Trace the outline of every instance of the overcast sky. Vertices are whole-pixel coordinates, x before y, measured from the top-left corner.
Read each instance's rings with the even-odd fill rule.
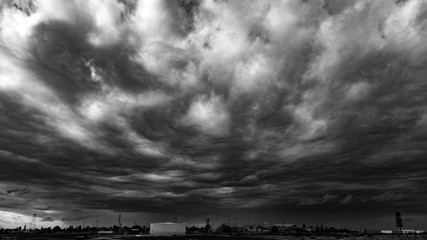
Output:
[[[422,0],[328,1],[269,1],[217,0],[196,1],[76,0],[3,0],[0,7],[0,225],[4,227],[29,224],[34,213],[40,226],[69,225],[94,224],[97,218],[101,225],[113,225],[121,212],[124,223],[129,225],[171,220],[176,216],[180,222],[203,223],[206,217],[216,224],[237,218],[239,223],[255,222],[320,224],[352,228],[373,228],[394,229],[394,211],[401,211],[405,228],[427,229],[427,2]]]

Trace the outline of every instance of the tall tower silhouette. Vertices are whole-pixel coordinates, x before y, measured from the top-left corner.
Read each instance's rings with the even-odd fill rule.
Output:
[[[121,227],[122,226],[121,219],[121,213],[119,213],[118,223],[118,227]]]
[[[403,226],[403,222],[401,217],[401,213],[397,211],[395,214],[396,218],[396,227],[400,228],[399,229],[400,232]]]

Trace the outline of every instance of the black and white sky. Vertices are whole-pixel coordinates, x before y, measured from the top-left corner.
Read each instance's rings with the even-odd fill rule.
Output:
[[[321,224],[352,228],[394,228],[394,211],[400,211],[406,228],[427,230],[427,0],[396,1],[392,0],[282,0],[171,0],[165,1],[143,0],[2,0],[0,7],[0,221],[2,227],[28,225],[34,213],[40,226],[68,225],[93,224],[98,218],[101,225],[113,225],[121,212],[125,224],[171,221],[174,217],[191,224],[203,223],[206,217],[216,224],[236,217],[240,223],[255,222]]]

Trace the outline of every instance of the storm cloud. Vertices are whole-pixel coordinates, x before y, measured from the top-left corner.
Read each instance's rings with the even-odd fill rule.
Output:
[[[355,224],[358,220],[390,218],[392,225],[394,211],[398,209],[415,224],[427,214],[426,195],[427,94],[427,2],[420,0],[398,1],[293,1],[247,1],[181,0],[171,1],[133,0],[109,1],[6,0],[1,3],[0,14],[0,208],[11,214],[21,214],[17,222],[29,222],[26,217],[36,213],[48,223],[63,220],[70,223],[84,219],[110,217],[119,212],[170,220],[174,215],[195,223],[207,215],[219,222],[234,214],[253,223],[268,218],[279,221],[307,222],[311,220]],[[338,221],[330,211],[347,212],[353,216]],[[16,222],[1,218],[2,225]],[[253,219],[258,212],[270,213]]]

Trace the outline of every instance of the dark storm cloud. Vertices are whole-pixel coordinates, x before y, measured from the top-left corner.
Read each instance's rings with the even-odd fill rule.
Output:
[[[92,217],[88,210],[99,216],[111,211],[182,215],[191,218],[234,210],[251,211],[263,209],[267,212],[303,212],[316,208],[320,212],[332,209],[377,209],[379,216],[398,207],[408,212],[425,214],[425,145],[427,140],[426,75],[426,3],[414,0],[397,4],[391,1],[255,1],[65,1],[29,1],[9,1],[1,6],[0,55],[0,145],[1,179],[0,205],[4,210],[31,215],[35,210],[44,221],[76,221]]]

